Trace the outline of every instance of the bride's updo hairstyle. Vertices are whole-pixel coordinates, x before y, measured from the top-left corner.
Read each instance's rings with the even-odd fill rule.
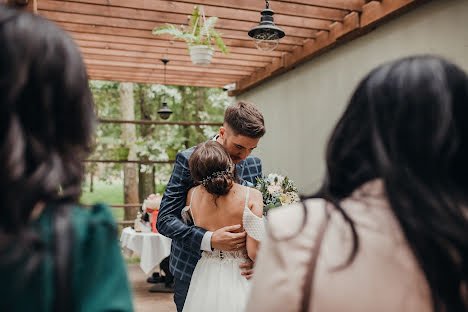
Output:
[[[227,194],[232,187],[235,181],[235,166],[233,163],[231,158],[221,144],[215,141],[209,141],[198,145],[192,154],[189,160],[189,165],[192,178],[196,184],[202,184],[208,192],[219,196]]]

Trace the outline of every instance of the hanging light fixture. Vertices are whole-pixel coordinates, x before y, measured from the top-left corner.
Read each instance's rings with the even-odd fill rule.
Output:
[[[273,17],[274,11],[269,8],[269,4],[268,0],[265,0],[266,4],[266,9],[261,12],[261,19],[260,24],[249,31],[248,35],[254,39],[256,46],[259,50],[266,51],[271,51],[275,49],[278,45],[279,39],[285,36],[284,31],[274,25],[274,19]]]
[[[168,119],[173,112],[172,111],[168,106],[166,100],[166,94],[164,93],[163,97],[163,101],[162,106],[157,112],[160,117],[165,120]],[[166,66],[169,61],[168,59],[161,59],[161,60],[164,64],[164,85],[166,85]]]

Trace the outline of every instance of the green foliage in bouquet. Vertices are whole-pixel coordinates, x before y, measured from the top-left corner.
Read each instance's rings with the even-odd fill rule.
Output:
[[[264,213],[273,208],[293,203],[299,201],[298,191],[293,182],[293,181],[286,177],[276,174],[270,174],[261,178],[257,178],[257,184],[255,188],[261,192],[263,197]]]
[[[212,47],[212,41],[224,54],[230,54],[222,39],[221,34],[216,31],[214,27],[218,19],[217,17],[211,17],[204,19],[203,15],[200,11],[199,7],[195,6],[190,19],[189,28],[185,31],[183,24],[180,29],[172,24],[167,24],[163,27],[157,27],[151,32],[155,35],[166,34],[173,35],[175,39],[182,39],[187,43],[189,47],[193,46],[202,45]]]

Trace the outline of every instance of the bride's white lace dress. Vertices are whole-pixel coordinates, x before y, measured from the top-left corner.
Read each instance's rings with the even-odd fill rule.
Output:
[[[238,266],[246,261],[244,254],[247,251],[235,251],[229,252],[214,249],[216,250],[209,252],[203,250],[201,258],[198,262],[192,276],[190,286],[184,306],[183,312],[240,312],[244,310],[249,292],[250,281],[241,275],[241,270]],[[247,186],[246,198],[243,215],[243,225],[248,235],[257,240],[261,240],[264,230],[264,224],[263,219],[258,217],[252,213],[248,207],[248,199],[249,189]],[[186,212],[191,208],[188,205],[183,212],[185,220],[187,217]]]

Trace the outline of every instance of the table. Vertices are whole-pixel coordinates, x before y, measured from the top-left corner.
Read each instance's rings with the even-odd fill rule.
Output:
[[[170,255],[171,239],[168,238],[158,233],[146,232],[136,232],[131,227],[127,227],[122,230],[120,240],[122,248],[127,248],[139,254],[140,256],[140,267],[146,275],[151,274],[163,259]]]

